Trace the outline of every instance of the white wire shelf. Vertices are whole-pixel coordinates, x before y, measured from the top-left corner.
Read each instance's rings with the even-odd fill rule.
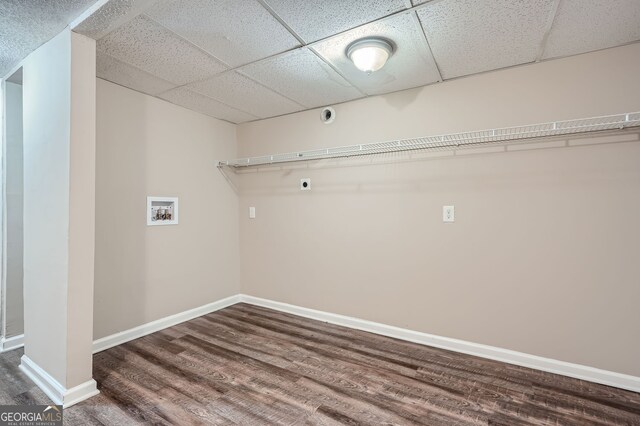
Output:
[[[219,167],[225,167],[240,168],[294,162],[348,157],[408,151],[455,149],[463,147],[535,138],[573,134],[597,131],[621,129],[631,127],[640,126],[640,112],[621,114],[530,125],[432,136],[329,148],[242,158],[217,162]]]

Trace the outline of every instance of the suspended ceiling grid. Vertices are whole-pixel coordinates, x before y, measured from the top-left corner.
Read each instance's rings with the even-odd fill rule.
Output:
[[[428,2],[401,0],[325,0],[321,2],[289,0],[110,0],[74,30],[97,40],[99,77],[226,121],[238,123],[276,116],[379,94],[432,84],[440,81],[521,64],[567,56],[630,43],[640,39],[640,2],[633,0],[433,0]],[[360,72],[345,56],[345,48],[352,40],[371,35],[386,37],[395,43],[397,50],[383,69],[370,75]]]

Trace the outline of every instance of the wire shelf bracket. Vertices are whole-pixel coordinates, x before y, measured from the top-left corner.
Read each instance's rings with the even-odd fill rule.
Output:
[[[640,112],[635,112],[604,116],[553,122],[529,125],[467,132],[388,141],[312,150],[242,158],[217,162],[217,167],[241,168],[304,161],[341,158],[347,157],[409,151],[455,149],[463,147],[505,142],[544,137],[566,135],[607,130],[614,130],[640,126]]]

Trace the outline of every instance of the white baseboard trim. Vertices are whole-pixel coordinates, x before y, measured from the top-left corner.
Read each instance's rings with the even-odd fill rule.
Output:
[[[633,391],[640,392],[640,377],[623,374],[587,366],[552,359],[487,345],[434,335],[352,317],[312,309],[242,294],[238,294],[200,307],[164,318],[94,341],[92,352],[96,353],[212,312],[242,302],[264,307],[312,319],[425,345],[481,357],[561,375]]]
[[[0,353],[6,352],[20,348],[24,346],[24,334],[7,338],[0,338]]]
[[[21,363],[19,367],[55,404],[64,406],[62,408],[67,408],[82,401],[98,394],[96,381],[92,379],[70,389],[67,389],[27,356],[23,355],[21,358]]]
[[[98,339],[93,342],[93,354],[130,341],[181,323],[216,311],[240,302],[240,295],[234,295],[209,304],[186,311],[138,326],[131,329]]]
[[[74,387],[66,390],[63,401],[63,408],[67,408],[80,402],[99,394],[101,392],[97,389],[97,385],[96,380],[92,379],[85,382],[80,385]]]
[[[633,391],[640,392],[640,377],[623,374],[586,366],[552,359],[486,345],[419,332],[365,320],[326,312],[242,294],[238,296],[241,302],[252,304],[304,317],[407,341],[472,355],[539,370],[597,383]]]

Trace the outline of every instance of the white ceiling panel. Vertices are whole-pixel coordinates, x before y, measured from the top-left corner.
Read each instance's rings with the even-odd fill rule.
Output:
[[[31,0],[0,0],[0,79],[30,53],[62,31],[65,27],[81,14],[84,10],[93,4],[97,0],[59,0],[53,1]]]
[[[311,45],[313,49],[331,63],[352,83],[367,94],[380,94],[425,85],[438,81],[439,75],[418,22],[412,12],[407,12],[363,26]],[[357,69],[346,55],[345,50],[350,43],[356,40],[368,36],[380,36],[393,42],[396,48],[392,56],[384,67],[380,70],[368,75]]]
[[[244,0],[239,8],[237,0],[161,0],[145,13],[164,26],[183,37],[232,67],[241,65],[291,49],[299,45],[297,39],[262,6],[255,0]]]
[[[553,10],[554,0],[458,0],[454,1],[440,1],[427,4],[417,12],[419,16],[436,60],[445,79],[491,70],[534,61],[537,55]]]
[[[260,118],[268,117],[285,114],[305,109],[304,107],[272,91],[244,76],[234,71],[230,71],[205,81],[190,84],[188,88],[217,100],[240,110],[245,111]]]
[[[281,94],[285,95],[308,108],[342,102],[362,97],[362,93],[353,87],[314,53],[307,48],[301,48],[278,56],[254,63],[239,69],[240,72]]]
[[[145,93],[163,97],[177,104],[233,122],[244,122],[347,101],[367,95],[377,95],[426,85],[439,81],[531,62],[541,58],[555,58],[640,41],[640,0],[273,0],[107,0],[96,12],[73,30],[98,40],[98,76]],[[5,52],[22,47],[39,21],[59,7],[68,11],[81,4],[90,4],[97,0],[0,0],[0,71],[7,62]],[[384,68],[369,75],[358,70],[346,56],[346,47],[355,40],[370,36],[388,38],[395,46],[394,53]],[[31,25],[21,29],[24,38],[12,38],[6,27],[22,25],[21,20]]]
[[[73,31],[97,40],[103,37],[113,30],[134,18],[157,0],[109,0],[104,4],[94,13],[73,29]]]
[[[163,79],[179,85],[207,78],[224,71],[227,67],[192,45],[143,15],[140,15],[98,41],[97,50]]]
[[[98,53],[96,72],[98,77],[129,88],[152,95],[155,95],[170,89],[176,86],[175,84],[168,82],[127,64],[117,60],[103,53]]]
[[[640,0],[590,0],[586,6],[584,0],[562,0],[559,5],[555,20],[548,38],[543,57],[548,58],[571,55],[620,45],[635,41],[640,39]]]
[[[302,2],[298,0],[262,0],[307,43],[313,42],[386,16],[404,9],[406,5],[404,0],[359,0],[355,1],[335,0],[312,1],[306,0]]]
[[[198,112],[217,118],[235,123],[239,123],[258,119],[256,117],[228,106],[201,94],[194,92],[183,87],[179,87],[168,91],[160,95],[159,97],[173,103]]]

